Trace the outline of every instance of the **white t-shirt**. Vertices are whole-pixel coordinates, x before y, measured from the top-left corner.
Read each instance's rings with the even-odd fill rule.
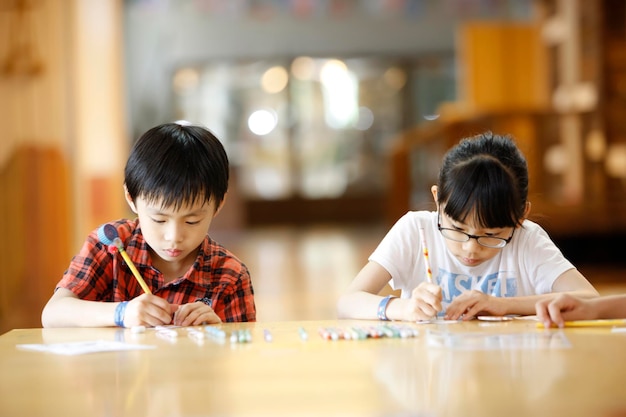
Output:
[[[427,269],[424,257],[422,240],[419,229],[423,227],[433,279],[442,289],[444,311],[455,297],[468,290],[477,290],[490,295],[501,297],[511,297],[541,294],[552,292],[552,284],[561,274],[575,267],[563,255],[546,233],[539,225],[526,219],[522,227],[515,230],[512,240],[493,258],[477,266],[471,267],[464,265],[450,253],[445,243],[445,239],[437,229],[437,212],[423,211],[413,211],[406,214],[392,227],[369,258],[386,269],[392,277],[390,284],[394,290],[401,289],[403,298],[409,298],[413,289],[427,279]]]

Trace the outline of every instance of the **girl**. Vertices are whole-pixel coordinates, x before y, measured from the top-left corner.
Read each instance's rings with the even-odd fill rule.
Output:
[[[541,300],[554,298],[558,292],[568,292],[584,297],[598,296],[597,292],[585,278],[564,256],[541,227],[527,218],[531,203],[527,201],[528,187],[528,171],[525,158],[509,136],[505,137],[487,133],[463,140],[445,155],[436,186],[430,188],[437,208],[435,212],[424,211],[408,212],[392,227],[338,302],[338,314],[342,318],[419,321],[439,315],[451,320],[469,320],[478,315],[501,316],[511,314],[530,315],[535,313],[535,304]],[[401,290],[401,298],[377,295],[388,282],[394,290]],[[429,263],[432,271],[432,283],[428,279]],[[424,257],[424,241],[429,255]]]

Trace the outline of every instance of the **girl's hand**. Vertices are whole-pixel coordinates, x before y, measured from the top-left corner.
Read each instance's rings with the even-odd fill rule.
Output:
[[[438,285],[426,282],[423,282],[413,290],[410,298],[408,299],[404,309],[404,319],[408,321],[414,321],[429,320],[436,317],[437,313],[442,310],[442,289]]]
[[[471,290],[463,293],[451,302],[446,311],[445,319],[454,320],[458,320],[462,318],[464,320],[470,320],[480,314],[485,314],[497,316],[505,315],[506,311],[502,303],[502,298],[494,297],[486,294],[477,290]]]
[[[173,320],[173,324],[179,326],[193,326],[205,324],[217,324],[222,322],[213,309],[201,301],[180,305],[174,314]]]
[[[140,325],[152,327],[160,325],[168,325],[172,320],[171,305],[163,298],[150,294],[143,294],[127,302],[124,318],[124,325],[126,328]]]

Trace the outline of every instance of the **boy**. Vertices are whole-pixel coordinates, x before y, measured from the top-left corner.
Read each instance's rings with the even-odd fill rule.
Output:
[[[240,321],[256,321],[256,313],[252,285],[247,267],[231,253],[208,236],[209,226],[222,207],[228,186],[229,164],[224,148],[217,138],[204,128],[180,122],[160,125],[149,130],[134,144],[125,168],[124,193],[130,208],[138,217],[134,220],[121,219],[109,224],[115,227],[127,254],[152,293],[144,292],[115,245],[108,246],[99,239],[97,230],[89,234],[79,254],[75,255],[42,313],[43,327],[153,326],[170,324],[184,326]]]

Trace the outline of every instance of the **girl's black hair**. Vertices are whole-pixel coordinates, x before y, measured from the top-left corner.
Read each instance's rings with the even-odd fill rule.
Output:
[[[133,201],[139,196],[151,202],[160,202],[163,207],[173,207],[177,210],[186,204],[192,205],[202,200],[207,203],[213,200],[216,209],[221,204],[228,189],[229,171],[229,161],[223,145],[212,133],[203,127],[173,123],[167,123],[152,128],[143,134],[133,146],[125,168],[125,185]]]
[[[474,220],[483,227],[490,228],[513,227],[521,224],[526,206],[528,191],[528,170],[525,158],[510,136],[494,135],[491,131],[479,135],[461,140],[458,144],[446,153],[439,173],[437,198],[439,206],[443,206],[445,214],[456,221],[465,222],[468,216],[474,216]]]

